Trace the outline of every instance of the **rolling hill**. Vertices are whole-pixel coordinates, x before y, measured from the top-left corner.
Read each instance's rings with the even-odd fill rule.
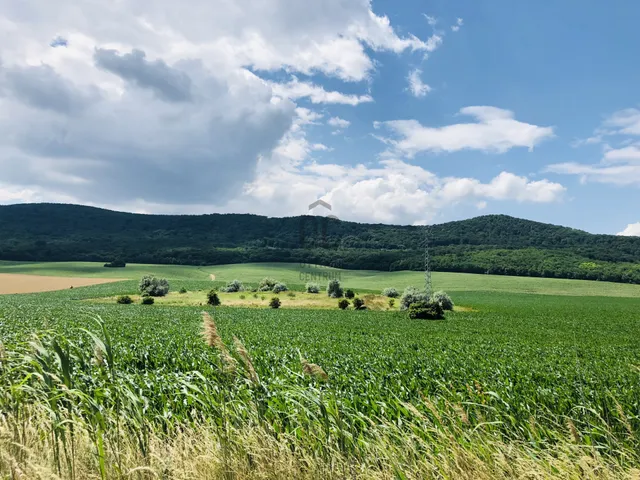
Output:
[[[353,223],[320,217],[271,218],[245,214],[175,215],[146,215],[117,212],[85,206],[53,204],[22,204],[0,207],[0,260],[21,261],[110,261],[117,258],[128,262],[196,265],[207,265],[254,262],[307,262],[352,269],[383,270],[419,270],[423,268],[424,227]],[[640,238],[590,234],[579,230],[500,215],[489,215],[432,226],[430,237],[434,270],[562,278],[577,278],[640,284]]]

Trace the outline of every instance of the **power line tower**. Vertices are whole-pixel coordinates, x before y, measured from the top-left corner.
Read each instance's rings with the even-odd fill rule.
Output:
[[[425,291],[428,299],[430,299],[432,295],[432,288],[431,265],[430,251],[431,233],[432,235],[431,228],[430,224],[425,224],[424,229],[424,261],[425,283]]]

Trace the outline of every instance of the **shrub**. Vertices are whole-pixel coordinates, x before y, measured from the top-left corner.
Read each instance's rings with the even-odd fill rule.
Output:
[[[409,285],[404,291],[400,301],[400,306],[402,310],[406,310],[413,304],[419,302],[429,302],[426,292],[418,290],[418,289]]]
[[[243,300],[247,298],[246,297],[245,295],[240,295],[239,298]]]
[[[338,303],[338,307],[343,310],[344,310],[348,308],[350,304],[349,300],[344,299],[340,299]]]
[[[124,295],[125,296],[121,296],[117,297],[116,302],[119,304],[129,304],[133,303],[133,302],[130,296]]]
[[[221,302],[219,297],[216,291],[212,290],[208,292],[207,297],[207,303],[212,306],[217,306],[221,305]]]
[[[412,304],[409,308],[409,317],[412,319],[424,319],[435,320],[444,318],[444,312],[442,308],[439,303],[435,302],[430,302],[420,301]]]
[[[236,279],[227,284],[227,286],[220,289],[224,292],[228,293],[232,293],[244,291],[244,287],[241,281],[240,281]]]
[[[257,299],[258,297],[257,293],[254,293],[253,296],[253,298]]]
[[[355,294],[353,290],[349,289],[348,288],[345,292],[345,298],[349,299],[353,299],[355,296]]]
[[[266,277],[260,281],[258,288],[258,290],[264,292],[268,291],[272,291],[275,286],[278,282],[272,278]]]
[[[280,293],[288,291],[287,285],[283,283],[279,282],[274,285],[272,291],[275,293]]]
[[[262,301],[264,301],[266,297],[263,295],[260,297]]]
[[[310,282],[306,284],[305,289],[307,293],[316,294],[318,294],[320,290],[320,287],[318,283]]]
[[[442,291],[437,291],[439,292],[434,293],[432,297],[431,301],[438,303],[444,311],[449,311],[453,310],[454,304],[451,298],[446,292]]]
[[[295,298],[296,296],[297,295],[293,292],[290,292],[286,295],[291,298]]]
[[[187,293],[187,289],[184,287],[182,287],[179,291],[180,294],[185,294]]]
[[[382,292],[382,295],[391,298],[398,298],[400,295],[398,291],[395,288],[391,287],[387,287],[389,288],[385,288]]]
[[[144,305],[153,305],[154,303],[154,298],[150,296],[143,296],[141,302]]]
[[[165,296],[169,291],[169,284],[166,279],[158,278],[154,276],[146,275],[141,280],[139,285],[139,289],[142,295],[146,294],[150,296],[157,297]]]
[[[365,303],[364,300],[363,300],[359,298],[354,298],[353,303],[354,309],[357,310],[362,310],[366,309]]]
[[[276,309],[280,308],[281,304],[281,302],[278,297],[273,297],[270,301],[269,306],[274,309]]]
[[[395,305],[395,300],[394,298],[390,298],[388,301],[388,304],[390,308],[393,308]]]
[[[126,263],[124,261],[120,260],[114,260],[114,261],[104,264],[104,267],[109,268],[124,268],[126,267]]]
[[[343,297],[343,289],[342,289],[340,281],[336,279],[331,279],[333,280],[330,280],[327,286],[327,295],[332,298],[339,298]]]

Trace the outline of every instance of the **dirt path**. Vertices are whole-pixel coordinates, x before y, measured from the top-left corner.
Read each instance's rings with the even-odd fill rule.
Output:
[[[214,274],[210,274],[210,278],[213,282],[214,281],[216,280],[216,276]]]
[[[72,288],[121,281],[121,279],[82,278],[43,276],[20,274],[0,274],[0,295],[5,294],[28,293],[42,292],[67,289]]]

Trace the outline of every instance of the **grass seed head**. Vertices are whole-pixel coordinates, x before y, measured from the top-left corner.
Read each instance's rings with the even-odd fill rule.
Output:
[[[252,383],[257,384],[259,383],[259,380],[253,364],[248,352],[240,340],[234,335],[234,345],[238,354],[241,359],[246,372],[248,378]]]

